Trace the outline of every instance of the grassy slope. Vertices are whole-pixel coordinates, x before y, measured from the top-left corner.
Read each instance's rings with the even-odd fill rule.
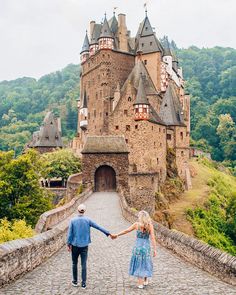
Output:
[[[219,175],[227,182],[236,189],[236,178],[229,175],[225,173],[210,167],[208,167],[199,162],[195,159],[191,159],[190,164],[190,168],[194,175],[192,178],[192,189],[184,193],[179,200],[174,203],[170,204],[170,208],[169,210],[172,216],[174,216],[174,221],[173,228],[193,236],[194,232],[191,223],[186,219],[186,215],[185,213],[186,209],[190,208],[194,209],[195,207],[200,206],[208,199],[209,193],[211,188],[207,184],[210,179],[214,176]]]

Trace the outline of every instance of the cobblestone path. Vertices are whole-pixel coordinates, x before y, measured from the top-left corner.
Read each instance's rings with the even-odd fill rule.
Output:
[[[128,276],[128,269],[130,257],[135,238],[134,232],[119,238],[113,241],[98,231],[92,229],[92,243],[89,248],[88,273],[87,289],[83,291],[80,287],[76,288],[71,286],[71,258],[65,247],[43,264],[21,278],[11,284],[0,290],[0,295],[55,295],[89,294],[94,295],[119,295],[123,294],[128,295],[138,294],[169,295],[231,295],[236,294],[236,288],[229,285],[183,261],[164,248],[158,246],[158,254],[154,261],[154,276],[149,286],[142,290],[138,290],[136,286],[136,281]],[[87,209],[87,215],[112,232],[117,232],[127,227],[129,223],[123,219],[120,209],[118,197],[116,193],[95,193],[86,201]]]

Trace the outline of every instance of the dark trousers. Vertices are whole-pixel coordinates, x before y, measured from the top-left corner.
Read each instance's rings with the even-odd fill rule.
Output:
[[[82,279],[82,283],[86,283],[87,271],[87,262],[88,250],[88,246],[84,247],[80,247],[72,246],[72,265],[73,281],[76,282],[78,281],[78,259],[80,254],[81,260],[81,267]]]

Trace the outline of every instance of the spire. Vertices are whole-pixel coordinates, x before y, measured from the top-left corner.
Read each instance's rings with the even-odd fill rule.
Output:
[[[134,105],[138,104],[142,104],[149,105],[149,104],[146,94],[143,81],[144,77],[143,79],[142,73],[140,73],[139,85],[138,88],[137,95]]]
[[[84,39],[84,43],[83,44],[81,53],[88,51],[89,53],[89,41],[87,33],[87,29],[86,32],[86,34]]]
[[[105,14],[104,23],[103,23],[100,36],[99,38],[113,38],[112,33],[110,28],[106,17],[106,12]]]
[[[86,91],[85,89],[82,103],[81,108],[87,108],[87,96]]]
[[[171,50],[170,48],[170,44],[167,36],[164,36],[163,41],[164,52],[164,56],[172,56]]]

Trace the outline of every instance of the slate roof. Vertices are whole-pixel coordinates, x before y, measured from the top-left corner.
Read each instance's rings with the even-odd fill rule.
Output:
[[[101,24],[94,24],[94,28],[92,34],[90,42],[91,45],[96,44],[98,43],[98,39],[100,35],[102,26]]]
[[[160,42],[157,38],[153,30],[148,17],[146,16],[144,20],[140,25],[136,36],[136,43],[135,50],[137,53],[137,50],[142,50],[143,53],[160,52],[164,53],[164,50]]]
[[[57,121],[56,121],[52,112],[48,112],[45,117],[42,126],[41,126],[39,131],[34,133],[32,142],[28,145],[31,147],[63,147],[63,145],[60,132],[59,131]]]
[[[113,16],[108,22],[110,29],[114,36],[116,35],[118,28],[118,22],[115,16],[115,13]]]
[[[172,82],[170,82],[166,91],[165,95],[164,95],[160,110],[160,117],[164,122],[166,125],[171,126],[185,126],[184,121],[184,119],[182,113],[182,108],[178,97],[173,85],[172,86]]]
[[[128,149],[125,140],[126,139],[122,136],[88,136],[85,144],[83,149],[81,153],[83,154],[87,154],[112,153],[128,153]]]
[[[140,75],[139,84],[137,93],[135,103],[133,104],[143,104],[150,105],[148,101],[144,87],[143,79],[142,75]]]
[[[167,36],[164,36],[162,45],[163,45],[164,52],[164,56],[172,56],[172,53],[170,48],[170,44]]]
[[[87,30],[86,33],[83,44],[81,52],[82,53],[86,51],[89,51],[89,41],[87,33]]]
[[[87,108],[88,107],[87,100],[87,94],[85,89],[83,97],[83,99],[81,104],[81,108]]]
[[[153,83],[145,66],[143,62],[139,60],[135,65],[128,77],[122,89],[126,87],[128,83],[130,83],[138,90],[140,76],[142,75],[143,79],[144,86],[146,94],[147,95],[151,95],[155,94],[158,95],[158,92],[157,92]]]
[[[101,31],[99,38],[107,37],[108,38],[113,38],[113,35],[108,23],[106,16],[105,17],[104,22],[102,26]]]

